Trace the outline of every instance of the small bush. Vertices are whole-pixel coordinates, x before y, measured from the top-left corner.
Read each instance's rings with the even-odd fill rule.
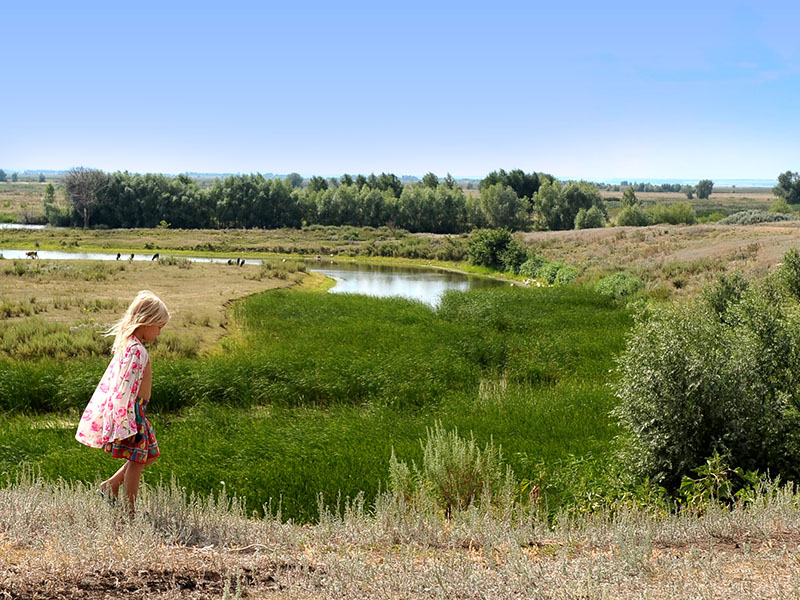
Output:
[[[578,212],[575,218],[575,229],[578,230],[582,229],[599,228],[605,227],[606,221],[606,217],[602,210],[597,206],[592,206],[588,209],[581,208]]]
[[[600,294],[614,299],[618,299],[631,296],[643,288],[644,284],[638,276],[628,272],[619,272],[602,278],[595,284],[595,288]]]
[[[474,503],[484,505],[497,504],[512,497],[517,489],[517,483],[510,468],[503,464],[502,450],[490,441],[481,449],[471,435],[469,439],[460,438],[457,430],[447,431],[437,422],[432,429],[427,429],[427,440],[423,447],[422,466],[412,465],[410,469],[405,462],[397,460],[393,451],[390,461],[390,489],[394,495],[403,497],[408,501],[422,501],[431,500],[448,515],[466,508]]]
[[[689,203],[680,202],[668,205],[656,204],[650,210],[650,220],[652,224],[667,223],[676,225],[679,224],[692,224],[696,223],[696,213]]]
[[[634,226],[638,227],[650,225],[650,219],[643,209],[638,205],[628,206],[624,207],[618,214],[616,218],[616,226]]]
[[[738,303],[741,299],[742,295],[749,287],[749,283],[740,273],[724,274],[719,275],[715,282],[703,289],[702,296],[707,305],[718,315],[721,320],[725,320],[727,314],[730,307]]]
[[[479,229],[473,231],[467,241],[467,254],[470,264],[501,270],[506,270],[516,272],[525,260],[526,254],[520,242],[506,229]]]
[[[796,248],[792,248],[784,255],[783,260],[778,272],[779,276],[785,287],[796,300],[800,300],[800,253]]]
[[[577,277],[579,273],[577,268],[573,266],[568,265],[564,265],[557,271],[554,283],[556,285],[563,285],[568,284],[574,281]]]
[[[540,268],[548,262],[545,258],[538,255],[532,255],[519,267],[519,274],[523,276],[536,278]]]

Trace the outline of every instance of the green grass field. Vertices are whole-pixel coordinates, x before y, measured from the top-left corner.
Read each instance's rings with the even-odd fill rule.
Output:
[[[529,480],[542,488],[552,510],[580,496],[586,481],[612,471],[610,446],[618,431],[608,415],[615,402],[608,385],[615,356],[622,348],[631,321],[625,309],[583,288],[522,289],[515,287],[449,293],[438,310],[410,301],[276,290],[252,296],[238,303],[234,316],[239,331],[227,338],[221,351],[194,359],[154,359],[154,388],[150,415],[164,456],[145,475],[149,481],[175,476],[189,489],[206,495],[224,485],[230,493],[246,497],[249,509],[258,510],[271,499],[282,503],[284,516],[304,521],[316,519],[318,492],[332,503],[338,494],[352,497],[362,490],[370,500],[386,482],[390,451],[404,461],[420,460],[426,430],[437,422],[466,436],[471,432],[481,445],[493,439],[520,480]],[[0,472],[17,473],[23,464],[35,467],[46,477],[95,481],[107,476],[118,464],[99,451],[82,447],[72,438],[79,414],[106,365],[103,357],[89,359],[1,361],[0,370]]]

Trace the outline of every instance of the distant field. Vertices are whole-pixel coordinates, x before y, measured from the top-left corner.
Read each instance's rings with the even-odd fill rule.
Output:
[[[641,200],[646,207],[659,203],[665,203],[670,204],[680,202],[689,203],[700,217],[715,213],[720,213],[726,216],[740,211],[754,209],[768,210],[773,202],[777,199],[769,188],[738,188],[733,193],[730,188],[720,188],[719,191],[715,190],[708,199],[699,199],[695,196],[691,201],[682,193],[648,192],[636,192],[637,198]],[[601,194],[609,204],[610,212],[613,219],[619,207],[619,201],[623,193],[604,190]]]

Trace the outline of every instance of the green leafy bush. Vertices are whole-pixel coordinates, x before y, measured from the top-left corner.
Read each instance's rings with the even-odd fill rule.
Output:
[[[575,218],[575,229],[579,230],[581,229],[600,228],[605,227],[606,221],[606,216],[598,206],[591,206],[589,209],[581,208],[578,212]]]
[[[624,207],[618,214],[616,218],[616,226],[636,226],[638,227],[650,225],[650,219],[645,211],[641,207],[641,206],[639,204]]]
[[[526,254],[522,245],[511,233],[508,229],[477,229],[472,232],[467,242],[467,254],[470,264],[501,270],[517,272],[520,266],[526,260]]]
[[[796,248],[792,248],[784,255],[783,260],[778,272],[781,280],[786,289],[795,299],[800,300],[800,253]]]
[[[744,292],[749,288],[749,282],[739,273],[723,274],[718,277],[714,283],[703,289],[702,296],[707,305],[718,315],[721,320],[726,320],[729,308],[740,301]]]
[[[556,274],[554,284],[557,285],[564,285],[573,282],[577,277],[579,273],[577,268],[573,266],[569,265],[562,265],[558,270]]]
[[[701,302],[661,309],[649,320],[638,323],[619,362],[620,378],[616,390],[620,403],[615,413],[630,435],[633,449],[629,461],[640,474],[674,491],[682,479],[716,451],[730,457],[732,467],[771,473],[793,479],[800,473],[800,414],[797,409],[800,402],[800,316],[787,305],[784,293],[771,279],[743,292],[739,302],[728,307],[725,321]]]
[[[631,296],[643,288],[644,284],[638,276],[628,272],[619,272],[601,278],[595,285],[595,289],[600,293],[605,296],[615,299]]]
[[[671,224],[695,224],[697,219],[695,211],[689,203],[682,202],[667,205],[661,204],[657,204],[652,207],[649,212],[650,220],[652,224],[666,223]]]

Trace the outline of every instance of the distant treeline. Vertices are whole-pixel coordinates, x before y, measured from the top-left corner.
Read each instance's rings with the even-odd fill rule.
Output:
[[[477,190],[464,191],[452,177],[440,178],[430,172],[417,182],[404,182],[394,174],[343,176],[339,178],[312,177],[306,181],[296,173],[284,178],[269,178],[260,174],[232,175],[217,179],[209,186],[202,186],[188,175],[134,174],[127,172],[104,173],[100,170],[77,168],[68,172],[64,179],[69,206],[66,211],[57,207],[52,194],[45,196],[45,213],[49,223],[89,227],[140,228],[167,226],[178,228],[297,228],[310,225],[391,226],[414,232],[454,234],[485,227],[513,229],[572,229],[578,212],[592,210],[605,221],[608,212],[596,185],[583,182],[562,183],[547,174],[517,170],[492,172],[479,183]]]

